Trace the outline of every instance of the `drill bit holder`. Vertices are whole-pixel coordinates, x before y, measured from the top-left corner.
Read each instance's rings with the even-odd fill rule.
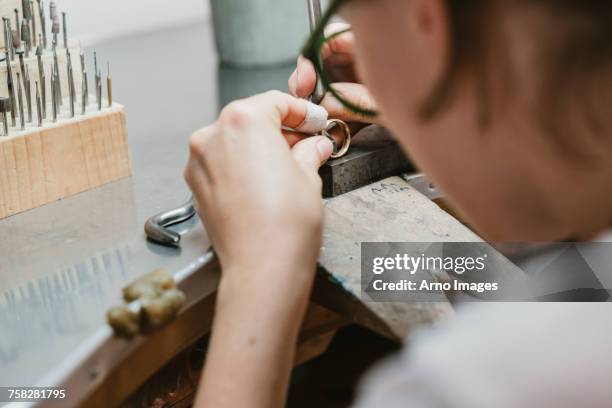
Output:
[[[0,0],[3,33],[0,37],[1,52],[0,57],[0,110],[3,130],[0,136],[0,219],[130,176],[131,166],[128,149],[124,108],[112,101],[112,82],[109,65],[106,81],[106,99],[103,94],[102,73],[94,52],[94,72],[89,81],[95,78],[95,96],[90,95],[84,54],[79,46],[68,40],[66,13],[61,13],[63,25],[60,29],[58,8],[54,1],[34,0]],[[61,29],[63,42],[57,42]]]
[[[115,103],[109,108],[105,102],[101,112],[92,103],[85,115],[70,118],[64,110],[56,123],[45,121],[42,127],[38,127],[35,122],[27,124],[24,132],[14,128],[8,136],[0,136],[0,219],[58,200],[62,199],[131,175],[131,164],[128,150],[126,122],[123,106]]]

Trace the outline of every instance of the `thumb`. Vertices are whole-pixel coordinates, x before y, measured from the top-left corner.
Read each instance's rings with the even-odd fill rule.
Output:
[[[307,175],[317,175],[319,167],[328,160],[332,153],[333,149],[331,141],[324,136],[314,136],[302,140],[292,147],[292,154],[294,158],[302,168]]]

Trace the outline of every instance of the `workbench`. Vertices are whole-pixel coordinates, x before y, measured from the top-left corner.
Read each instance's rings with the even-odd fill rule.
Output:
[[[284,89],[293,66],[254,70],[217,67],[210,27],[202,24],[112,40],[95,46],[99,57],[112,60],[116,99],[125,106],[134,176],[0,221],[0,386],[34,385],[67,387],[69,395],[90,406],[111,406],[125,399],[159,368],[209,332],[220,270],[214,258],[204,255],[210,244],[197,218],[177,227],[184,233],[180,248],[167,248],[146,241],[142,228],[147,217],[180,204],[190,195],[182,176],[188,153],[187,140],[193,130],[213,122],[221,106],[234,99],[270,89]],[[398,177],[394,177],[325,202],[327,220],[319,272],[311,306],[301,337],[296,364],[322,352],[337,328],[355,321],[397,340],[419,325],[452,314],[449,303],[418,305],[412,304],[364,306],[358,300],[359,241],[479,241],[476,235]],[[199,279],[187,289],[188,305],[175,322],[145,339],[139,338],[130,343],[113,338],[105,319],[106,309],[121,302],[121,288],[139,276],[156,268],[164,268],[178,276],[198,270]]]

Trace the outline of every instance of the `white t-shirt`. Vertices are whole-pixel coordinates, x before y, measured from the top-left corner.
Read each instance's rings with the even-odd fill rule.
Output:
[[[553,408],[612,407],[612,303],[488,303],[463,305],[453,320],[415,334],[400,353],[375,367],[362,381],[355,406],[361,408],[513,408],[522,407]]]

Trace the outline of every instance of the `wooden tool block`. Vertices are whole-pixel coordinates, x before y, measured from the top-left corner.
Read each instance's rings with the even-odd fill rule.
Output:
[[[131,164],[128,150],[125,114],[122,106],[115,103],[112,107],[99,111],[92,111],[73,119],[69,118],[61,119],[56,123],[45,123],[45,127],[30,127],[23,131],[16,131],[12,128],[11,136],[0,136],[0,219],[64,198],[131,175]]]

